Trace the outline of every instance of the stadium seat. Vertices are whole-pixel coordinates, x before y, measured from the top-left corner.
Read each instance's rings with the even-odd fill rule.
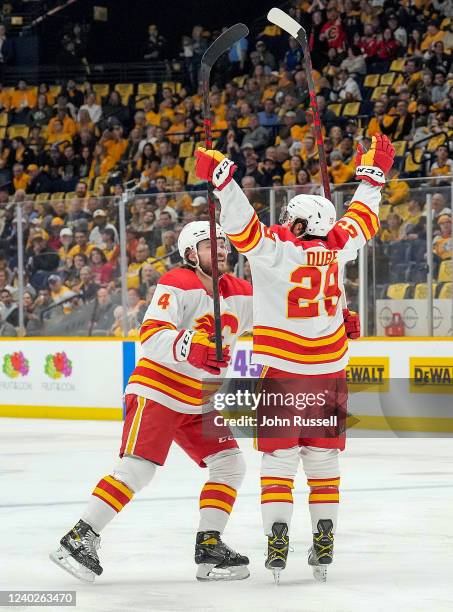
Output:
[[[380,75],[378,74],[367,74],[365,78],[363,83],[364,87],[375,88],[377,87],[379,83]]]
[[[65,195],[65,200],[69,200],[73,198],[74,196],[75,198],[76,193],[74,192],[67,192]]]
[[[51,201],[57,200],[61,200],[65,198],[65,192],[56,192],[51,195]]]
[[[396,75],[395,74],[394,72],[387,72],[389,73],[382,74],[380,78],[380,82],[379,82],[381,86],[388,86],[392,85]]]
[[[238,76],[233,79],[233,80],[238,86],[239,87],[243,87],[246,79],[248,77],[245,75],[241,75],[243,76]]]
[[[415,286],[414,295],[414,299],[427,299],[427,284],[425,283],[419,283]],[[437,287],[437,283],[433,282],[432,284],[433,296],[437,295],[436,294]]]
[[[109,94],[110,89],[110,85],[108,84],[93,84],[92,88],[96,95],[99,102]]]
[[[194,171],[195,167],[195,157],[187,157],[184,162],[184,166],[183,167],[185,171],[189,173],[190,172]]]
[[[341,111],[342,105],[341,103],[335,103],[327,105],[329,110],[330,110],[338,117],[341,115]]]
[[[395,149],[395,157],[402,157],[405,155],[407,147],[407,142],[405,141],[394,141],[392,143]]]
[[[341,113],[343,116],[350,117],[355,117],[359,114],[360,106],[360,102],[350,102],[345,104],[343,109]]]
[[[194,143],[189,141],[185,142],[182,142],[179,147],[179,151],[178,156],[183,159],[190,157],[193,155],[194,147]]]
[[[439,268],[438,279],[439,282],[451,282],[453,277],[452,259],[447,260],[443,260]]]
[[[167,81],[162,83],[162,88],[170,88],[173,93],[178,93],[181,88],[181,83],[179,82]]]
[[[407,298],[411,288],[411,284],[407,283],[397,283],[395,284],[390,284],[387,289],[387,293],[386,297],[389,299],[405,299]]]
[[[122,101],[123,104],[127,106],[130,98],[133,94],[134,90],[134,85],[131,83],[118,83],[120,84],[116,84],[114,89],[120,94]]]
[[[371,100],[374,101],[378,100],[383,94],[387,94],[388,90],[388,86],[379,86],[375,88],[374,89],[371,96]]]
[[[406,62],[405,58],[400,58],[393,60],[390,66],[390,71],[397,72],[403,72],[405,66],[405,62]]]
[[[137,94],[140,96],[155,96],[157,92],[157,84],[155,83],[139,83],[138,86]]]
[[[48,193],[39,193],[41,194],[37,194],[36,199],[37,202],[41,202],[50,200],[50,194]]]
[[[379,209],[379,218],[381,221],[385,221],[387,219],[388,215],[392,210],[392,206],[390,205],[381,205]]]
[[[7,112],[3,112],[1,113],[0,114],[0,127],[6,127],[8,124],[8,114]]]
[[[440,299],[452,299],[453,295],[453,284],[452,282],[448,282],[443,284],[439,292],[438,297]]]
[[[49,92],[53,97],[57,98],[60,94],[62,90],[62,89],[61,85],[52,85],[50,86],[49,87]]]
[[[423,156],[423,149],[416,149],[413,156],[410,152],[410,154],[406,155],[404,165],[404,174],[411,174],[418,173],[421,168],[421,164]]]
[[[150,95],[143,95],[137,94],[134,99],[135,109],[140,110],[144,108],[147,101],[148,101],[149,99],[154,107],[154,96]]]
[[[6,127],[0,127],[0,139],[2,139],[2,140],[6,138]]]
[[[29,134],[29,127],[25,125],[17,124],[18,125],[13,125],[8,128],[7,132],[10,139],[18,137],[27,138]]]

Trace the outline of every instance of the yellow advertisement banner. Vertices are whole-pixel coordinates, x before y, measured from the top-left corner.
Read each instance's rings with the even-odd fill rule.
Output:
[[[453,357],[410,357],[410,389],[413,392],[426,393],[448,393],[453,395]]]
[[[350,357],[348,365],[346,369],[346,378],[350,392],[367,391],[373,392],[380,391],[387,392],[389,387],[389,357]]]

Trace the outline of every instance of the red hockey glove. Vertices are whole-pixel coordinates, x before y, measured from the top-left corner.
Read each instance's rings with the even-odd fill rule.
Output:
[[[198,178],[212,183],[217,190],[222,190],[232,179],[237,166],[220,152],[215,150],[209,150],[199,147],[195,153],[196,160],[195,173]]]
[[[386,135],[378,134],[372,137],[372,141],[370,149],[365,152],[361,144],[358,145],[355,161],[356,165],[356,178],[359,180],[364,180],[375,186],[382,186],[385,184],[386,176],[392,167],[395,153],[394,147]]]
[[[173,351],[176,361],[187,361],[193,366],[197,368],[202,369],[213,375],[219,375],[222,368],[227,368],[230,360],[229,348],[224,348],[222,361],[217,360],[216,355],[215,342],[204,332],[199,332],[190,330],[182,330],[175,340],[173,347]]]
[[[356,339],[360,337],[360,319],[358,313],[351,311],[347,308],[343,310],[343,315],[346,334],[349,339]]]

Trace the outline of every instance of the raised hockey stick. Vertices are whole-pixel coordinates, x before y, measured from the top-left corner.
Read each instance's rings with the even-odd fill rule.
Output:
[[[308,44],[306,31],[298,22],[279,8],[272,8],[267,15],[268,20],[282,29],[292,36],[301,46],[303,53],[309,91],[310,105],[313,112],[314,118],[315,137],[317,142],[324,197],[331,200],[331,194],[327,163],[317,101],[315,87],[312,74],[312,64]]]
[[[234,25],[221,34],[210,46],[203,55],[201,63],[201,78],[203,97],[202,113],[205,132],[205,148],[212,149],[212,125],[209,95],[210,91],[210,76],[211,70],[216,61],[237,42],[248,35],[249,31],[245,24],[239,23]],[[222,330],[220,310],[218,262],[215,211],[215,203],[212,185],[208,184],[208,195],[209,213],[211,258],[213,289],[213,299],[215,331],[216,359],[221,362],[223,358],[222,341]]]

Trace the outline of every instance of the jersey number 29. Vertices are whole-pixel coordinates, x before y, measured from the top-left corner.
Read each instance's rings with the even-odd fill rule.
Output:
[[[299,285],[288,292],[287,301],[287,318],[310,318],[319,316],[325,314],[332,317],[336,311],[341,291],[338,285],[338,263],[333,263],[325,269],[325,267],[301,266],[295,269],[290,276],[290,281]],[[321,305],[323,305],[324,313],[321,309]]]

